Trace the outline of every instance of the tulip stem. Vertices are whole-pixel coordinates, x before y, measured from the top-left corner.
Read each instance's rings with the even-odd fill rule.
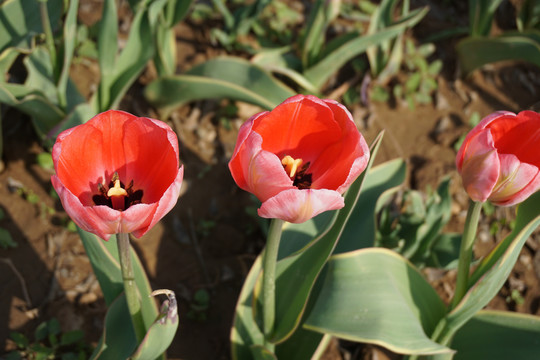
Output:
[[[263,254],[263,276],[262,280],[263,292],[263,297],[262,301],[263,307],[263,329],[265,346],[269,345],[268,339],[274,328],[275,316],[275,276],[278,252],[284,220],[278,219],[273,219],[271,222],[268,234],[266,247]]]
[[[131,247],[128,233],[119,233],[117,236],[117,241],[121,270],[124,285],[124,289],[126,300],[137,340],[139,344],[144,337],[145,331],[138,291],[135,281],[135,278],[132,264]]]
[[[456,307],[462,299],[468,289],[469,274],[471,261],[472,259],[473,247],[476,237],[477,227],[483,202],[470,201],[461,242],[458,266],[456,287],[450,309],[452,309]]]

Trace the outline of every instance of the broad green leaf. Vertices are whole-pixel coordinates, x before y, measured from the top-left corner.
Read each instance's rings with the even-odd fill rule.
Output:
[[[95,275],[100,285],[106,305],[110,307],[113,302],[123,291],[123,282],[118,257],[118,251],[111,247],[105,246],[106,242],[94,235],[78,228],[79,235],[83,243],[87,255],[91,263]],[[116,243],[116,237],[111,237],[108,243]]]
[[[497,360],[520,359],[538,359],[540,352],[540,317],[530,315],[491,310],[489,311],[480,311],[457,332],[452,342],[452,348],[457,351],[454,360],[475,360],[482,359]]]
[[[136,352],[132,355],[131,360],[138,360],[155,359],[165,352],[172,342],[177,330],[179,323],[178,311],[176,299],[174,293],[168,295],[169,299],[164,302],[161,309],[160,314],[153,324],[151,325]]]
[[[299,326],[290,338],[276,346],[275,354],[278,359],[283,360],[287,359],[292,360],[308,360],[312,359],[314,354],[317,350],[323,339],[324,335],[320,333],[307,330],[300,326]]]
[[[98,43],[98,61],[101,75],[100,84],[100,88],[104,87],[106,92],[112,82],[112,77],[114,76],[118,47],[118,23],[116,1],[105,1],[104,3],[102,15],[99,26]],[[108,94],[104,92],[103,96],[107,96]],[[103,99],[104,103],[108,102]]]
[[[245,359],[262,360],[277,360],[277,357],[270,351],[263,346],[261,345],[255,345],[251,346],[251,357]]]
[[[319,94],[319,89],[315,88],[300,72],[302,68],[302,65],[300,61],[294,54],[291,46],[286,46],[281,48],[259,51],[251,60],[251,62],[262,67],[268,71],[281,74],[291,79],[311,94]]]
[[[24,85],[0,83],[0,102],[16,108],[20,111],[29,115],[32,119],[36,131],[41,138],[45,138],[49,131],[62,120],[64,114],[55,104],[50,102],[40,91],[28,87]]]
[[[427,7],[410,12],[407,16],[403,17],[401,21],[389,27],[370,35],[366,35],[349,41],[345,43],[311,67],[305,71],[304,76],[317,88],[321,88],[328,79],[344,65],[350,60],[356,56],[366,51],[367,48],[379,44],[384,41],[395,37],[401,33],[407,28],[413,26],[417,23],[424,17],[428,10]]]
[[[335,212],[326,229],[303,248],[278,261],[276,268],[276,320],[275,327],[271,335],[271,341],[277,343],[281,342],[290,337],[300,322],[314,284],[322,269],[335,247],[337,242],[340,238],[360,195],[364,181],[373,162],[382,138],[381,134],[373,143],[371,149],[371,155],[366,169],[351,186],[345,195],[345,207]],[[295,225],[291,223],[290,227],[294,229]],[[287,243],[283,240],[280,244]]]
[[[9,71],[13,63],[19,55],[21,53],[15,48],[8,48],[6,49],[0,53],[0,74],[2,74],[2,76]],[[6,80],[2,77],[0,80],[3,81]]]
[[[145,90],[145,95],[152,104],[162,109],[171,109],[194,100],[214,98],[228,98],[248,102],[262,107],[266,109],[272,109],[289,97],[296,95],[293,91],[275,79],[261,68],[245,60],[236,58],[215,58],[195,67],[184,75],[169,76],[158,79],[147,86]]]
[[[469,17],[470,35],[475,36],[487,36],[490,34],[493,18],[496,10],[502,1],[503,0],[469,0]]]
[[[39,46],[34,49],[29,56],[25,57],[23,61],[28,73],[25,84],[28,88],[36,89],[48,99],[51,103],[58,104],[58,100],[57,89],[54,81],[53,68],[48,50],[43,46]]]
[[[5,0],[0,6],[0,52],[4,51],[7,47],[30,48],[33,37],[43,32],[38,2],[29,0]],[[49,20],[53,29],[57,28],[63,11],[63,0],[48,0],[47,5]]]
[[[137,345],[136,336],[131,325],[131,319],[124,294],[122,292],[114,301],[108,305],[108,310],[105,319],[104,330],[101,338],[90,359],[95,360],[122,359],[128,359],[135,349]]]
[[[456,331],[486,305],[498,292],[508,277],[526,240],[540,224],[540,192],[537,192],[518,206],[515,226],[513,230],[480,264],[471,277],[469,283],[470,288],[459,304],[449,313],[441,326],[445,325],[441,333],[437,337],[442,342],[448,342]]]
[[[427,266],[449,270],[457,267],[458,260],[461,241],[461,234],[451,233],[445,233],[437,237],[431,250],[431,254],[426,264]]]
[[[324,7],[328,5],[328,2],[324,0],[316,0],[311,8],[307,24],[305,28],[305,36],[302,42],[302,64],[307,68],[316,60],[324,43],[326,28],[328,24],[328,19]]]
[[[111,236],[108,242],[99,238],[95,235],[78,229],[82,241],[93,268],[95,274],[100,284],[107,306],[124,291],[123,282],[118,257],[118,253],[116,236]],[[158,315],[158,310],[153,298],[149,297],[151,292],[151,288],[141,263],[137,255],[132,248],[132,262],[136,284],[140,295],[142,314],[146,330],[149,329]]]
[[[322,288],[313,307],[307,317],[304,327],[310,330],[333,335],[347,340],[377,344],[401,354],[434,354],[451,352],[451,350],[430,340],[428,336],[445,313],[445,306],[435,291],[412,264],[398,254],[389,250],[380,248],[369,248],[332,256],[328,263],[328,267],[322,282]]]
[[[174,25],[178,23],[186,16],[190,9],[193,2],[193,0],[169,0],[166,10],[166,16],[169,27],[173,27]]]
[[[531,37],[520,34],[510,36],[504,36],[493,38],[467,38],[461,41],[457,44],[456,49],[464,73],[468,73],[484,65],[500,61],[515,60],[526,61],[540,67],[540,42]]]
[[[108,110],[110,108],[116,108],[129,88],[144,69],[155,53],[154,47],[149,45],[153,42],[152,29],[149,22],[148,11],[145,9],[137,12],[132,23],[128,39],[119,57],[114,70],[114,79],[111,85],[110,94],[110,101],[106,107],[102,111]]]
[[[351,216],[352,220],[347,224],[334,253],[339,253],[351,251],[362,248],[374,246],[376,226],[375,214],[379,211],[386,198],[396,191],[402,184],[405,179],[406,173],[406,162],[402,159],[395,159],[372,168],[367,176],[365,185],[359,200],[353,211]]]
[[[77,29],[77,16],[79,0],[71,0],[69,4],[68,12],[64,22],[63,36],[64,40],[63,47],[63,61],[60,75],[57,86],[57,91],[60,96],[60,106],[65,108],[67,105],[66,93],[68,85],[69,75],[69,71],[70,69],[74,51]]]
[[[253,264],[245,280],[237,302],[233,324],[230,335],[231,343],[231,355],[233,360],[238,360],[249,359],[252,357],[251,348],[252,345],[262,345],[264,341],[263,336],[252,315],[253,290],[259,273],[261,268],[261,258],[259,255]]]

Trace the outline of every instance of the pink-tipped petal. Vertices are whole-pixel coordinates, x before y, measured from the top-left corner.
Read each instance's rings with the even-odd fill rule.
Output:
[[[496,205],[505,205],[505,206],[517,204],[525,199],[537,190],[540,181],[539,170],[536,166],[522,162],[514,155],[508,154],[499,155],[500,161],[500,175],[496,186],[493,190],[493,194],[488,198]]]
[[[487,200],[491,194],[497,182],[499,175],[499,170],[500,166],[497,151],[493,146],[493,141],[490,132],[486,130],[479,133],[469,141],[468,148],[463,160],[461,170],[463,184],[470,197],[475,201],[479,201],[483,202]]]
[[[290,189],[281,192],[264,202],[258,211],[259,216],[266,218],[278,218],[293,223],[302,223],[325,211],[341,209],[344,205],[344,199],[338,192],[330,190],[322,189],[315,190],[311,189],[306,190]]]

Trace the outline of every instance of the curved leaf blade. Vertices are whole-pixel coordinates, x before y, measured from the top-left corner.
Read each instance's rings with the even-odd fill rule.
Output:
[[[170,109],[195,100],[215,98],[227,98],[247,102],[260,106],[265,109],[272,109],[286,99],[294,95],[293,91],[278,81],[263,69],[244,60],[233,58],[217,58],[206,62],[195,67],[185,74],[160,78],[149,84],[145,90],[145,96],[154,106],[165,109]]]
[[[529,62],[540,67],[540,43],[531,37],[520,35],[493,38],[467,38],[459,42],[456,48],[460,62],[465,73],[468,73],[484,65],[500,61],[511,60],[520,60]]]
[[[435,291],[412,264],[396,253],[383,248],[369,248],[332,256],[329,261],[327,271],[323,279],[321,291],[303,326],[310,330],[332,335],[349,340],[377,344],[385,347],[395,352],[405,354],[430,354],[451,353],[450,349],[434,342],[426,335],[431,333],[440,319],[445,315],[445,306]]]
[[[452,347],[457,351],[454,360],[470,360],[485,359],[496,360],[519,359],[534,359],[538,357],[540,352],[540,317],[536,316],[499,311],[481,311],[458,331],[452,342]]]

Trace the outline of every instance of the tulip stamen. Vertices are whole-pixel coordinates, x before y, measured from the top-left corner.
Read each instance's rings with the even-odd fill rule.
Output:
[[[304,163],[302,159],[295,159],[287,154],[281,161],[284,168],[286,172],[293,181],[293,185],[300,189],[310,189],[312,182],[312,174],[306,172],[310,165],[310,162]]]
[[[292,157],[288,155],[286,155],[281,161],[282,165],[283,165],[286,172],[289,176],[289,177],[293,179],[294,178],[299,167],[302,165],[303,161],[302,159],[295,159]]]
[[[133,180],[131,180],[128,187],[125,187],[123,183],[120,180],[117,172],[115,172],[112,177],[108,189],[102,183],[98,183],[97,187],[100,194],[94,195],[92,198],[95,204],[108,206],[116,210],[122,211],[125,210],[131,206],[142,202],[143,190],[133,190]]]

